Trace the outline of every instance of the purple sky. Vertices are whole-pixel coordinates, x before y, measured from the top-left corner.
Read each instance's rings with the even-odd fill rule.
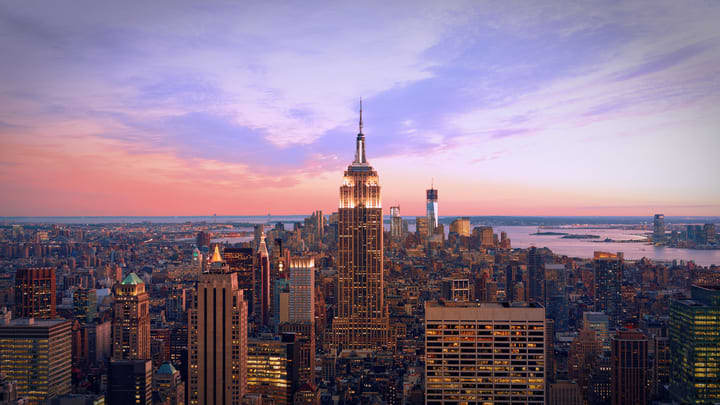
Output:
[[[441,214],[576,215],[720,215],[720,2],[710,1],[648,1],[622,2],[370,2],[199,2],[171,1],[98,3],[94,1],[0,3],[0,184],[0,215],[159,215],[296,213],[336,209],[343,167],[352,160],[359,97],[363,97],[368,159],[380,171],[384,207],[399,203],[405,216],[421,213],[425,190],[433,178],[440,191]]]

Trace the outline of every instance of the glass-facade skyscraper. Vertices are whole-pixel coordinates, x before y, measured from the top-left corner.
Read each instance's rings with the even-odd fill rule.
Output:
[[[434,233],[439,224],[438,219],[438,190],[431,186],[431,189],[426,190],[427,206],[428,231],[431,236]]]
[[[670,346],[670,392],[678,402],[692,404],[707,404],[720,402],[720,287],[707,287],[693,286],[691,292],[691,300],[676,300],[671,303],[669,328]]]

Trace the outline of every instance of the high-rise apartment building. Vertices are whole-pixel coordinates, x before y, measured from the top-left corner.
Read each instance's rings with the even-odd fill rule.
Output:
[[[664,214],[655,214],[653,221],[653,241],[657,243],[661,243],[665,241],[666,237],[665,233]]]
[[[434,234],[439,225],[438,208],[438,190],[431,186],[431,188],[426,191],[426,195],[427,199],[426,201],[428,224],[428,231],[430,235]]]
[[[392,239],[397,240],[401,238],[403,233],[402,224],[402,218],[400,215],[400,206],[393,206],[390,208],[391,218],[391,230],[390,234]]]
[[[720,287],[691,286],[691,299],[672,301],[670,309],[669,334],[670,342],[670,393],[679,403],[698,404],[720,403]]]
[[[188,345],[189,349],[189,373],[188,396],[190,404],[211,404],[215,405],[240,404],[246,391],[247,377],[247,304],[243,296],[243,290],[239,288],[237,275],[233,273],[222,259],[216,246],[208,271],[200,275],[198,286],[189,315]]]
[[[623,255],[620,251],[616,254],[601,252],[595,252],[593,261],[594,275],[594,310],[604,312],[610,317],[610,329],[613,330],[619,326],[623,318],[621,289],[624,265]]]
[[[365,136],[362,131],[362,110],[361,108],[359,131],[356,140],[356,151],[355,158],[344,173],[343,183],[340,190],[338,229],[338,251],[337,255],[338,275],[337,315],[333,321],[333,335],[335,344],[344,348],[364,348],[373,349],[386,345],[389,326],[387,310],[384,300],[383,242],[383,220],[381,204],[381,192],[378,174],[367,161],[365,151]]]
[[[611,338],[612,355],[611,359],[612,385],[612,405],[643,405],[649,402],[649,391],[650,373],[648,359],[648,339],[640,330],[621,330]]]
[[[545,310],[537,305],[528,306],[490,303],[441,303],[425,302],[426,404],[431,405],[469,403],[522,404],[545,404]]]
[[[280,340],[266,340],[252,339],[248,341],[247,369],[248,393],[261,394],[270,400],[276,405],[288,405],[293,403],[293,395],[298,386],[298,348],[295,343],[295,333],[282,333]]]
[[[223,260],[228,264],[230,272],[235,273],[238,279],[238,287],[243,290],[243,295],[248,303],[248,313],[252,314],[255,309],[256,302],[255,299],[256,273],[255,257],[251,248],[232,248],[228,247],[223,249],[222,254]]]
[[[464,217],[455,219],[451,222],[449,232],[451,233],[455,233],[459,236],[468,237],[470,236],[470,221],[469,217]]]
[[[14,381],[18,397],[29,399],[31,404],[39,404],[48,399],[69,393],[71,389],[71,322],[66,320],[55,320],[24,318],[11,320],[6,316],[0,320],[0,375],[6,376],[9,380]]]
[[[50,267],[43,267],[41,268],[21,268],[16,271],[15,280],[15,299],[14,316],[18,318],[37,318],[50,319],[56,317],[56,284],[55,269]]]
[[[121,283],[115,286],[115,295],[113,329],[113,338],[112,357],[116,360],[143,360],[150,359],[150,335],[149,296],[146,291],[144,282],[134,273],[130,273]]]

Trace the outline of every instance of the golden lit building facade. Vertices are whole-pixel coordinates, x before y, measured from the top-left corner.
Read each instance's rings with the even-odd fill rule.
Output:
[[[522,404],[543,404],[545,397],[545,312],[543,307],[511,304],[449,302],[444,304],[427,302],[425,306],[426,404],[431,405],[469,403]]]
[[[146,290],[144,282],[134,273],[130,273],[122,282],[115,287],[115,295],[113,329],[113,347],[112,358],[116,360],[143,360],[150,359],[150,335],[149,296]]]
[[[282,333],[279,340],[252,340],[248,341],[247,374],[247,387],[248,393],[261,395],[276,405],[287,405],[293,403],[293,395],[298,385],[298,348],[295,341],[295,333]]]
[[[189,350],[189,379],[188,396],[190,404],[240,404],[245,393],[247,380],[247,303],[244,299],[242,290],[238,285],[238,278],[222,259],[216,245],[207,273],[201,273],[196,296],[189,312],[188,346]]]
[[[12,320],[0,319],[0,374],[15,382],[18,397],[27,398],[30,404],[39,404],[50,398],[70,393],[71,389],[71,322],[66,320],[51,320],[27,318],[23,318]]]
[[[367,162],[365,154],[365,137],[362,131],[362,108],[360,114],[360,129],[357,136],[355,160],[350,164],[345,172],[340,192],[338,219],[338,250],[337,254],[338,272],[338,311],[333,323],[333,331],[334,343],[343,348],[359,349],[363,348],[372,349],[387,344],[388,318],[384,297],[383,252],[383,221],[378,173]]]

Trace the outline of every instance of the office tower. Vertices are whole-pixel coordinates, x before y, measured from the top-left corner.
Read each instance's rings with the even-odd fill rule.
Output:
[[[97,314],[97,294],[95,289],[87,289],[81,288],[74,291],[73,296],[73,300],[74,314],[76,318],[83,322],[89,323],[93,321]]]
[[[239,288],[237,275],[231,272],[228,266],[223,261],[216,246],[207,272],[200,274],[197,293],[194,297],[192,307],[189,312],[188,344],[189,348],[189,375],[188,396],[190,404],[240,404],[246,389],[247,377],[247,304],[243,297],[243,291]]]
[[[82,325],[83,340],[87,342],[88,351],[87,354],[87,359],[90,363],[101,364],[107,360],[111,356],[112,350],[112,341],[111,336],[112,326],[112,322],[108,321],[106,322],[94,322]]]
[[[619,326],[622,319],[621,287],[624,267],[623,255],[620,251],[616,254],[601,252],[595,252],[593,261],[594,275],[594,310],[604,312],[610,317],[610,329],[613,330]]]
[[[426,216],[416,217],[416,236],[422,241],[426,240],[429,237],[428,220]]]
[[[705,242],[708,244],[712,244],[716,242],[716,238],[717,234],[715,224],[711,223],[708,223],[703,225],[703,230]]]
[[[527,282],[528,294],[528,302],[535,302],[545,304],[544,296],[545,272],[542,257],[536,248],[533,246],[528,250],[527,257],[527,266],[528,278]]]
[[[113,329],[113,360],[143,360],[150,359],[150,335],[149,296],[145,289],[145,283],[134,273],[130,273],[122,282],[115,287],[115,295]]]
[[[665,233],[664,214],[655,214],[653,222],[653,241],[657,243],[661,243],[665,241]]]
[[[337,256],[338,278],[337,314],[333,322],[334,343],[344,348],[364,348],[373,349],[383,346],[387,343],[387,332],[389,328],[387,309],[384,302],[383,243],[383,220],[381,204],[381,191],[377,172],[367,162],[365,152],[365,136],[362,131],[362,109],[361,109],[359,131],[356,141],[356,152],[354,161],[347,167],[340,190],[338,229],[338,252]]]
[[[222,258],[228,265],[231,272],[236,274],[238,279],[238,288],[243,289],[243,295],[248,303],[248,313],[252,314],[255,309],[256,299],[255,301],[256,267],[252,248],[225,248],[222,253]]]
[[[294,392],[298,386],[298,371],[296,366],[298,361],[298,354],[295,342],[295,334],[289,333],[283,333],[280,340],[271,340],[249,339],[247,347],[247,392],[253,394],[259,394],[271,400],[276,405],[292,404]]]
[[[186,316],[187,302],[188,302],[190,290],[174,284],[171,288],[165,301],[165,315],[168,321],[180,321],[185,320]]]
[[[597,340],[600,345],[600,348],[605,352],[609,353],[611,351],[610,334],[611,336],[610,327],[610,321],[608,316],[601,312],[583,312],[583,327],[594,331]]]
[[[555,330],[559,332],[564,332],[568,330],[569,316],[569,309],[568,296],[566,292],[567,278],[566,270],[564,264],[545,264],[545,286],[544,291],[546,311],[548,318],[553,319],[555,323]]]
[[[426,191],[427,201],[426,199],[428,226],[428,232],[430,235],[434,234],[437,227],[439,223],[438,210],[438,190],[431,186],[431,188]]]
[[[720,377],[720,321],[720,286],[691,286],[691,299],[672,301],[670,308],[669,334],[670,342],[670,393],[677,402],[692,404],[712,403],[720,401],[720,385],[717,381]]]
[[[309,224],[311,228],[315,233],[318,238],[322,238],[324,234],[325,219],[321,210],[315,210],[309,219]]]
[[[135,359],[111,359],[108,370],[108,379],[107,400],[109,405],[123,405],[127,404],[146,405],[152,405],[152,364],[151,360]]]
[[[543,404],[545,400],[545,315],[543,307],[488,303],[451,303],[441,304],[425,302],[426,404],[430,405],[467,403],[510,403]]]
[[[494,248],[494,237],[493,228],[489,226],[480,226],[473,229],[471,234],[473,238],[475,245],[479,247],[486,248]]]
[[[298,380],[300,384],[306,383],[315,386],[315,374],[316,360],[315,356],[316,348],[315,324],[306,322],[288,322],[280,325],[279,330],[282,333],[294,333],[298,352],[298,360],[297,364]]]
[[[507,233],[503,230],[500,235],[501,235],[500,240],[500,248],[503,249],[510,249],[511,247],[511,240],[507,237]]]
[[[391,232],[390,232],[392,240],[400,240],[403,234],[402,223],[403,221],[400,215],[400,206],[393,206],[390,208],[391,218]]]
[[[642,405],[648,403],[649,397],[648,339],[640,330],[621,330],[611,339],[612,353],[612,405]]]
[[[162,404],[173,405],[180,405],[184,404],[185,396],[185,386],[181,378],[180,372],[170,363],[165,363],[160,366],[153,376],[153,389],[157,394]]]
[[[548,392],[548,405],[583,405],[582,391],[579,385],[574,381],[563,380],[550,384]]]
[[[449,232],[455,233],[459,236],[468,237],[470,236],[470,221],[469,217],[461,217],[463,218],[458,218],[452,221],[450,225],[450,228]]]
[[[654,335],[651,343],[653,347],[652,374],[652,382],[651,386],[653,397],[658,398],[665,392],[665,386],[669,385],[670,365],[671,356],[670,352],[669,337]]]
[[[506,302],[521,302],[525,301],[524,293],[518,294],[516,286],[522,283],[522,273],[518,261],[512,261],[506,265],[505,278],[505,284]]]
[[[270,270],[270,261],[265,239],[265,235],[263,231],[260,236],[260,240],[256,256],[258,257],[256,261],[258,268],[259,284],[258,293],[259,297],[257,317],[261,324],[266,326],[270,326],[271,294],[271,286],[272,286]]]
[[[37,318],[50,319],[56,317],[56,285],[55,268],[45,267],[43,268],[21,268],[16,271],[15,280],[15,300],[14,315],[18,318]]]
[[[196,245],[198,248],[205,247],[209,247],[211,241],[210,234],[204,231],[199,231],[196,236]]]
[[[30,399],[30,403],[38,404],[47,399],[69,393],[71,389],[71,321],[25,318],[10,320],[8,315],[0,319],[0,374],[15,382],[18,397]]]
[[[255,250],[259,249],[261,239],[264,234],[264,225],[262,224],[255,224],[254,229],[254,240],[253,247]],[[278,223],[278,227],[279,225],[283,230],[284,228],[285,227],[281,224],[283,223]]]
[[[312,323],[314,320],[314,300],[315,270],[313,258],[293,258],[290,262],[290,274],[289,319],[290,322],[305,322]]]
[[[596,366],[596,362],[600,352],[600,347],[594,331],[586,327],[582,328],[571,344],[568,359],[568,373],[571,378],[578,382],[584,393],[588,389],[590,376],[589,373],[592,368]]]
[[[286,278],[279,278],[274,280],[272,290],[272,306],[271,304],[272,312],[272,324],[273,328],[277,328],[280,323],[289,321],[290,303],[290,280]]]

